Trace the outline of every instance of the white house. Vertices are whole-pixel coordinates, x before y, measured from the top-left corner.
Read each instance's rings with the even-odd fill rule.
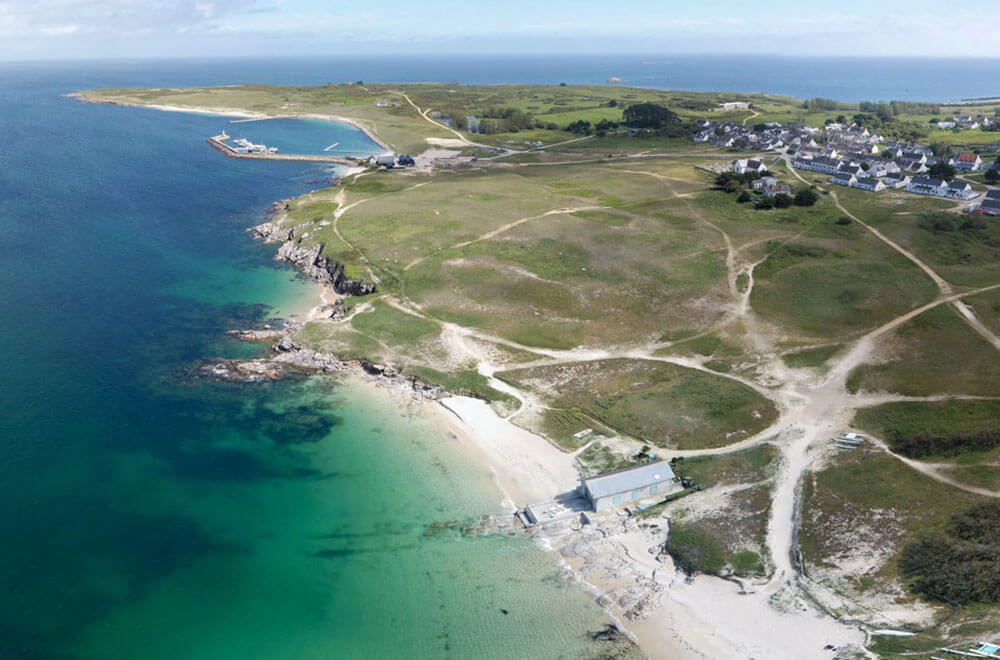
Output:
[[[943,197],[947,195],[948,185],[944,180],[936,178],[918,176],[912,178],[909,184],[907,184],[906,190],[912,193],[937,196]]]
[[[995,189],[987,192],[985,197],[980,206],[979,211],[984,214],[992,216],[1000,216],[1000,190]]]
[[[740,159],[732,162],[731,167],[733,171],[739,174],[750,172],[759,174],[767,171],[767,167],[763,162],[753,159]]]
[[[840,161],[820,155],[819,157],[811,158],[796,159],[793,164],[795,168],[800,169],[828,174],[836,174],[840,165]]]
[[[791,189],[788,185],[781,183],[774,177],[763,177],[752,182],[751,187],[762,192],[765,197],[772,197],[781,194],[790,195]]]
[[[852,173],[844,171],[846,172],[839,172],[830,179],[830,183],[846,186],[852,186],[856,183],[857,179]]]
[[[947,187],[945,194],[948,197],[964,200],[969,200],[977,196],[977,194],[969,183],[964,181],[954,180]]]
[[[898,173],[896,174],[889,174],[884,177],[883,182],[886,187],[892,189],[900,189],[905,188],[911,183],[911,177]]]
[[[886,189],[886,185],[880,179],[873,177],[860,177],[851,185],[853,187],[874,192],[878,192]]]
[[[663,497],[681,487],[668,462],[658,461],[643,465],[583,479],[579,490],[583,496],[587,498],[595,511],[604,511],[652,497]]]
[[[722,111],[727,111],[743,109],[749,109],[751,103],[747,101],[736,101],[734,102],[727,102],[719,104]]]
[[[962,171],[975,171],[980,169],[983,164],[979,155],[967,153],[960,153],[954,160],[953,164],[956,169]]]

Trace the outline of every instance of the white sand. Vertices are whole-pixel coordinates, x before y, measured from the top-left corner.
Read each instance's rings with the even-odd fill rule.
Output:
[[[461,148],[470,145],[468,141],[456,138],[447,138],[427,137],[425,139],[427,143],[437,146],[451,148]]]
[[[480,451],[496,474],[500,485],[519,508],[533,502],[550,500],[557,495],[575,489],[580,483],[573,456],[557,449],[543,438],[518,427],[502,419],[482,400],[460,396],[443,399],[439,402],[450,414],[450,427]]]
[[[663,587],[662,601],[645,619],[624,622],[625,627],[635,636],[643,652],[652,658],[705,658],[832,659],[836,653],[823,647],[864,646],[865,633],[821,613],[797,596],[788,585],[774,593],[774,587],[743,595],[736,584],[704,575],[688,581],[675,570],[669,557],[655,558],[647,549],[663,539],[639,530],[610,535],[599,547],[597,563],[620,566],[618,570],[577,575],[579,579],[599,593],[610,593],[635,584],[636,578],[647,578]],[[495,473],[500,486],[519,508],[533,501],[543,501],[575,488],[580,481],[571,455],[560,451],[543,438],[524,430],[499,417],[484,401],[466,397],[450,397],[440,402],[446,411],[444,421],[469,447],[479,453]],[[553,537],[552,545],[557,548],[562,540]],[[611,614],[620,619],[621,613],[612,608]]]

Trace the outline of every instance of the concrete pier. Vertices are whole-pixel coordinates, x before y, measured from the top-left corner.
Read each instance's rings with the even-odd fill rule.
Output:
[[[269,153],[264,152],[244,153],[238,152],[226,142],[229,136],[221,134],[206,139],[210,145],[228,157],[233,158],[271,160],[306,162],[316,162],[337,164],[349,166],[357,165],[362,159],[345,157],[320,155]]]

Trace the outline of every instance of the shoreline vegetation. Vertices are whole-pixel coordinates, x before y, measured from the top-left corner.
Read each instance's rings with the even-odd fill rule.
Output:
[[[965,400],[996,398],[1000,270],[971,246],[1000,239],[996,230],[981,225],[944,234],[935,218],[956,217],[955,205],[943,200],[830,189],[824,176],[794,171],[782,155],[759,155],[773,175],[815,191],[814,206],[760,211],[736,203],[715,185],[717,171],[734,153],[690,141],[695,120],[824,123],[851,104],[817,104],[771,95],[715,94],[588,86],[367,85],[360,83],[309,88],[246,86],[184,90],[101,90],[71,95],[82,101],[238,116],[317,118],[353,124],[388,151],[417,154],[418,167],[402,171],[356,167],[335,186],[276,204],[268,221],[250,230],[257,239],[278,244],[277,256],[321,284],[321,304],[287,327],[234,331],[240,338],[273,344],[269,358],[205,363],[209,377],[254,381],[280,378],[288,371],[355,371],[427,412],[493,472],[507,511],[568,492],[585,476],[633,465],[651,455],[667,459],[699,488],[643,517],[595,514],[590,525],[571,523],[527,530],[559,557],[643,653],[653,657],[861,657],[965,644],[1000,630],[1000,612],[982,602],[937,625],[952,608],[912,592],[899,565],[905,549],[946,526],[950,515],[1000,496],[1000,481],[985,476],[1000,454],[992,449],[936,457],[934,446],[923,447],[920,460],[893,452],[895,439],[933,417],[935,438],[994,431],[983,417],[971,429],[959,411]],[[988,144],[978,132],[928,133],[967,149]],[[866,435],[857,451],[840,450],[828,440],[850,430]],[[683,543],[687,577],[668,554],[671,529]],[[629,127],[622,116],[656,119],[653,129]],[[953,369],[976,374],[970,379],[947,378]],[[472,119],[487,123],[480,133],[468,133]]]

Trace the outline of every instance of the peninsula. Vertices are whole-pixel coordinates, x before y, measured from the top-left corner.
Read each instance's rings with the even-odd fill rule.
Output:
[[[515,509],[572,499],[582,478],[667,460],[674,487],[660,491],[645,481],[620,502],[612,491],[586,516],[525,516],[529,532],[547,540],[648,655],[659,657],[859,657],[968,649],[999,631],[1000,493],[1000,227],[990,214],[999,207],[997,109],[987,104],[843,103],[752,94],[672,92],[624,87],[357,83],[316,87],[237,86],[193,89],[99,90],[77,94],[82,101],[266,117],[316,117],[354,123],[393,154],[413,157],[359,163],[331,187],[280,203],[256,236],[279,244],[278,255],[327,287],[326,303],[305,323],[261,338],[276,342],[274,359],[231,368],[261,378],[279,377],[285,368],[332,370],[349,361],[440,401],[437,411],[495,470]]]

